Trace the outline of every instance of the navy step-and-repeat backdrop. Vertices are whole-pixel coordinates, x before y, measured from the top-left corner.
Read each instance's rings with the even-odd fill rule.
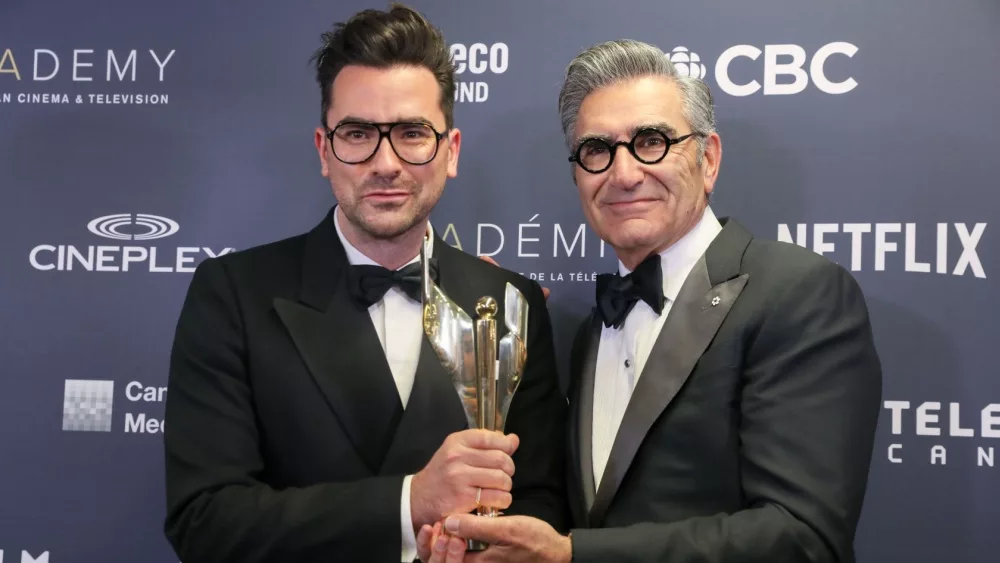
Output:
[[[802,245],[849,268],[865,289],[885,370],[884,403],[857,548],[860,562],[994,562],[1000,552],[1000,386],[996,359],[1000,300],[992,277],[1000,274],[995,218],[1000,212],[1000,108],[1000,4],[995,0],[854,0],[822,3],[781,0],[690,2],[576,0],[564,2],[424,0],[411,3],[444,30],[459,70],[456,121],[464,136],[460,168],[431,219],[449,243],[473,254],[486,254],[550,287],[557,343],[566,356],[574,325],[592,304],[594,275],[615,268],[613,253],[584,224],[559,128],[555,102],[565,66],[583,47],[626,36],[658,44],[683,71],[707,80],[715,96],[725,158],[713,205],[718,215],[735,215],[757,235]],[[386,3],[297,1],[178,2],[1,0],[0,10],[0,557],[3,563],[169,563],[177,560],[161,533],[164,508],[162,432],[168,356],[177,315],[193,269],[203,259],[303,232],[318,222],[333,201],[311,144],[321,102],[308,62],[322,32],[357,10]]]

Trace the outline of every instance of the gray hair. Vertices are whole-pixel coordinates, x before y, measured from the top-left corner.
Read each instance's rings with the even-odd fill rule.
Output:
[[[680,75],[666,54],[656,46],[633,40],[621,39],[597,44],[582,52],[568,65],[563,85],[559,95],[559,110],[567,148],[571,151],[579,109],[585,97],[596,90],[609,85],[647,76],[662,76],[670,78],[679,88],[683,101],[682,114],[695,133],[707,135],[716,131],[713,100],[708,84],[697,78]],[[698,163],[703,158],[706,144],[704,137],[698,137]]]

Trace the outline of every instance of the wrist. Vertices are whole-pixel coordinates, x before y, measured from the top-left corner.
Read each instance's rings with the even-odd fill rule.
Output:
[[[420,472],[412,477],[410,484],[410,507],[412,524],[415,533],[419,533],[420,528],[425,524],[433,526],[436,521],[433,516],[429,512],[427,504],[421,496],[422,484]]]
[[[555,560],[561,563],[572,563],[572,531],[566,536],[559,536],[560,538],[558,546],[558,558]]]

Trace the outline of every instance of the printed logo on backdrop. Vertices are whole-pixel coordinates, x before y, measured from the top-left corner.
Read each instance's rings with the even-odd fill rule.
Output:
[[[86,223],[86,229],[94,236],[115,241],[128,241],[134,243],[117,245],[107,244],[41,244],[32,248],[29,254],[29,262],[34,269],[45,271],[73,271],[124,272],[147,271],[153,273],[189,273],[194,271],[200,259],[224,255],[235,250],[229,247],[216,251],[209,247],[170,247],[143,244],[148,241],[167,238],[179,232],[180,226],[177,221],[159,215],[119,213],[95,218]]]
[[[889,416],[891,438],[885,454],[891,464],[908,464],[953,465],[995,468],[995,444],[1000,444],[1000,403],[986,404],[985,400],[977,404],[933,401],[917,402],[897,400],[885,400],[883,406]]]
[[[133,407],[121,417],[114,417],[115,382],[108,380],[80,380],[66,379],[64,389],[62,430],[67,431],[142,434],[155,434],[166,431],[163,419],[162,405],[166,398],[167,387],[148,386],[138,381],[131,381],[125,385],[123,396]],[[158,405],[158,412],[134,412],[133,409],[148,405],[150,402]]]
[[[755,94],[770,95],[790,95],[804,92],[811,83],[819,91],[829,94],[845,94],[855,89],[858,85],[857,81],[848,75],[835,76],[827,70],[828,61],[840,58],[853,58],[859,47],[847,42],[831,42],[811,53],[799,45],[789,44],[764,45],[762,49],[752,45],[738,45],[727,48],[716,60],[713,75],[718,88],[729,95],[741,97]],[[708,68],[698,54],[683,46],[679,46],[666,54],[681,75],[705,79],[708,74]],[[843,64],[837,60],[838,70]]]
[[[45,551],[36,556],[32,555],[33,551],[25,550],[20,550],[20,559],[11,559],[9,563],[49,563],[49,551]],[[4,550],[0,548],[0,563],[4,563],[6,561],[4,558]],[[11,556],[15,557],[18,552],[17,550],[9,552]]]
[[[939,223],[935,225],[911,223],[828,223],[800,224],[778,224],[777,239],[804,247],[844,265],[850,264],[850,271],[884,271],[888,270],[967,276],[983,279],[988,278],[977,250],[988,223]]]
[[[170,98],[164,87],[172,73],[171,65],[177,50],[155,49],[95,49],[91,48],[56,50],[41,48],[28,49],[8,48],[0,45],[0,106],[11,104],[114,105],[147,105],[160,106],[169,104]]]
[[[700,79],[704,79],[707,74],[707,69],[705,65],[701,63],[701,58],[697,53],[691,52],[685,47],[680,46],[675,48],[668,54],[668,58],[673,64],[679,74],[683,76],[687,76]]]
[[[488,101],[491,79],[496,76],[504,74],[509,67],[509,50],[506,43],[500,42],[489,44],[478,42],[469,45],[458,43],[450,45],[450,54],[455,65],[456,81],[455,101],[459,103],[481,103]]]
[[[495,257],[506,248],[516,249],[518,258],[541,259],[540,264],[554,264],[553,259],[600,258],[613,255],[613,251],[585,223],[573,224],[548,223],[539,220],[541,214],[534,214],[527,221],[505,228],[495,223],[478,223],[473,230],[459,232],[454,223],[449,223],[442,234],[442,239],[455,248],[477,256]],[[550,269],[545,271],[519,271],[521,275],[540,282],[595,282],[598,272]]]

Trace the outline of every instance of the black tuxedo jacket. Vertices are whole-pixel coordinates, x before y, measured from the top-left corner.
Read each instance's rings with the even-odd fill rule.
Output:
[[[570,496],[576,528],[572,532],[575,562],[763,563],[854,562],[853,540],[866,486],[881,395],[881,371],[861,290],[847,271],[812,252],[790,244],[755,239],[735,221],[723,220],[724,228],[687,278],[660,332],[628,404],[599,489],[594,489],[591,442],[595,367],[602,324],[594,314],[582,326],[574,345],[570,398]]]
[[[399,562],[401,553],[400,501],[403,477],[421,470],[448,434],[468,428],[458,395],[425,337],[407,409],[403,410],[395,383],[367,310],[350,299],[344,283],[347,259],[330,214],[308,234],[202,262],[194,273],[176,329],[170,364],[165,434],[167,514],[164,532],[184,563],[282,563],[332,561]],[[564,448],[566,399],[559,392],[549,318],[539,284],[456,250],[437,237],[434,247],[442,290],[471,315],[477,298],[488,293],[502,301],[506,282],[511,282],[530,300],[528,357],[523,380],[511,404],[506,431],[520,436],[509,514],[529,514],[566,529]],[[501,308],[497,327],[504,327]]]

